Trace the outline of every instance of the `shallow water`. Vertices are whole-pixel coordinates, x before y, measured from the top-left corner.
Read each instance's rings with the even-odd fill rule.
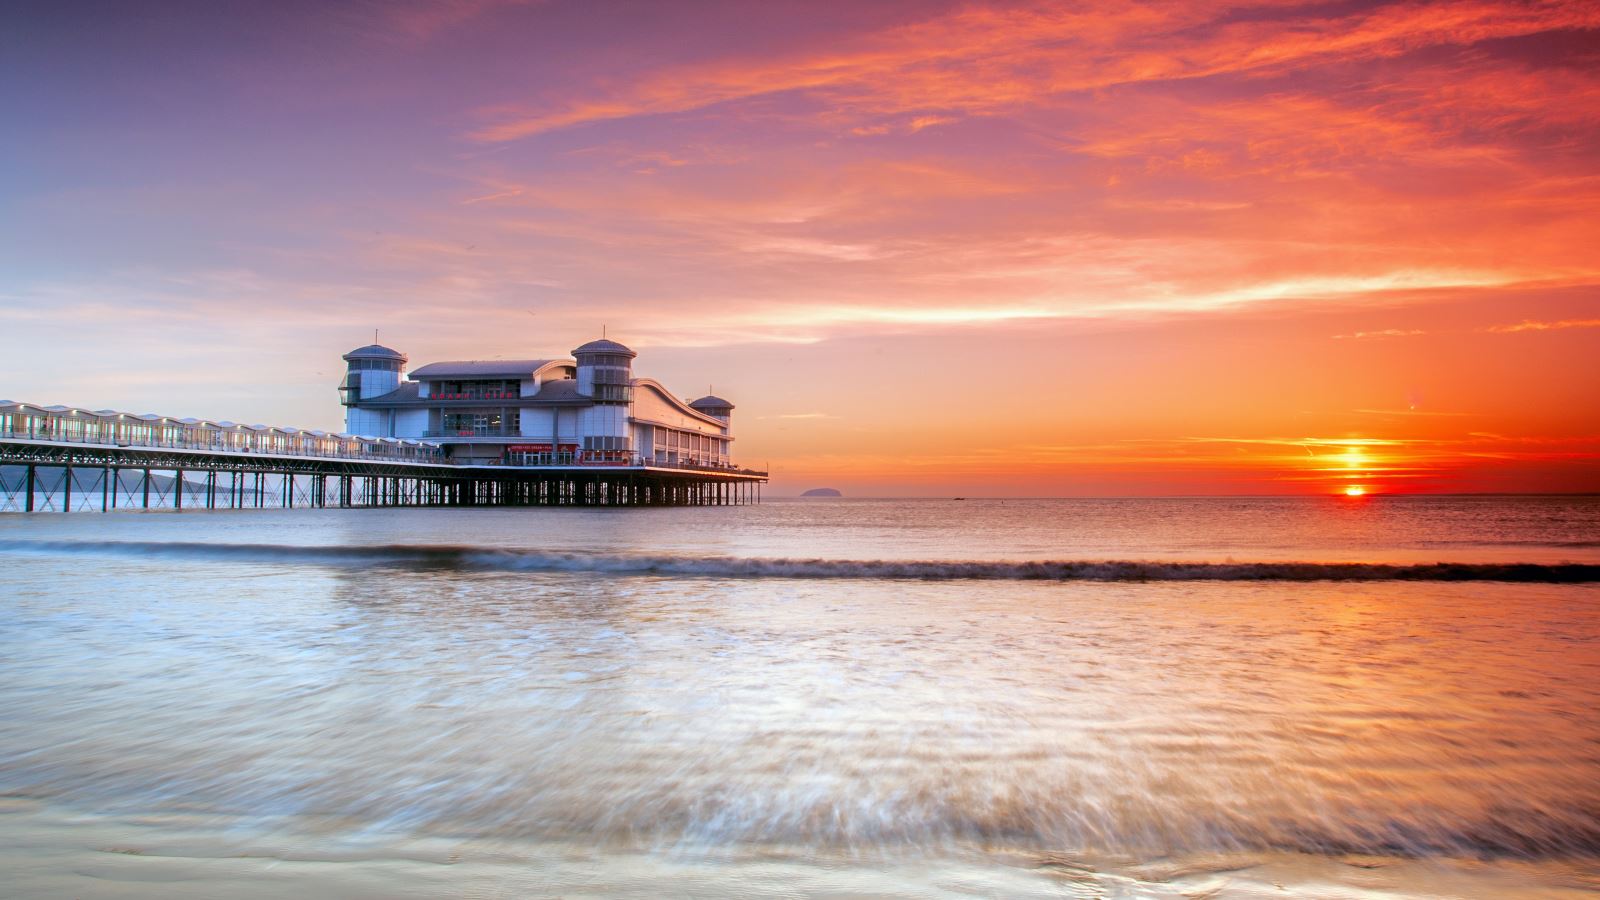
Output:
[[[341,894],[946,894],[1000,896],[1559,896],[1600,886],[1600,586],[1590,577],[1524,577],[1600,566],[1600,498],[1369,498],[1364,500],[882,501],[770,502],[759,507],[644,510],[386,510],[0,516],[0,709],[1,865],[28,894],[280,892],[288,885]],[[1430,570],[1448,579],[1400,580]]]

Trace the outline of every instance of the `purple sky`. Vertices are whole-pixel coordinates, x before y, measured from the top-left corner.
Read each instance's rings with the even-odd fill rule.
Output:
[[[780,493],[828,483],[858,493],[1133,493],[1327,490],[1360,476],[1375,490],[1600,489],[1599,244],[1600,6],[1566,3],[1013,4],[1009,3],[11,3],[0,51],[0,394],[10,399],[336,428],[339,355],[373,336],[425,361],[562,354],[602,329],[640,350],[639,370],[692,397],[711,385],[738,404],[739,456],[775,467]]]

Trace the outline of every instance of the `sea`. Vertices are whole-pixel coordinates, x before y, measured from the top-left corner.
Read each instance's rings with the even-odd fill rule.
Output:
[[[1187,898],[1592,897],[1600,892],[1600,496],[1373,497],[1017,500],[791,499],[738,507],[275,510],[0,514],[0,893],[8,897],[982,897]]]

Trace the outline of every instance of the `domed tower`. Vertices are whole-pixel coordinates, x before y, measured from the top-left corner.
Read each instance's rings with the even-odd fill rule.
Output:
[[[376,434],[375,421],[376,413],[356,408],[359,401],[388,394],[398,389],[407,358],[402,352],[375,343],[342,355],[347,364],[347,372],[339,388],[342,403],[346,408],[346,432],[354,434]]]
[[[725,425],[730,423],[731,413],[734,408],[733,404],[715,395],[709,395],[692,401],[688,405],[697,411],[721,420]]]
[[[594,405],[581,411],[579,424],[586,456],[601,452],[607,458],[630,451],[628,412],[632,399],[631,362],[638,355],[629,348],[615,341],[601,339],[585,343],[572,351],[577,363],[577,392],[592,399]]]
[[[731,435],[731,415],[734,405],[730,402],[713,394],[709,394],[688,403],[691,408],[701,413],[712,417],[723,423],[722,435]],[[730,463],[729,455],[729,439],[714,439],[712,443],[710,461],[717,464],[726,465]]]
[[[578,392],[603,404],[617,403],[626,404],[631,401],[631,362],[638,355],[629,348],[615,341],[601,339],[585,343],[572,351],[577,363]]]

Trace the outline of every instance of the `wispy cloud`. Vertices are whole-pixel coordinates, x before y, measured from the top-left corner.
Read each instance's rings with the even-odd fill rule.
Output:
[[[1369,415],[1391,417],[1433,417],[1456,418],[1474,416],[1474,413],[1427,410],[1412,408],[1406,409],[1356,409],[1352,412],[1364,415]]]
[[[1600,328],[1600,319],[1568,319],[1556,321],[1543,321],[1525,320],[1519,323],[1498,325],[1487,327],[1484,331],[1492,333],[1514,333],[1557,330],[1592,328]]]
[[[461,205],[471,205],[518,197],[525,193],[524,188],[513,188],[502,191],[473,197],[460,201]]]
[[[1372,331],[1359,331],[1351,333],[1333,335],[1332,339],[1363,339],[1386,338],[1418,336],[1428,333],[1420,329],[1396,329],[1392,328]]]

